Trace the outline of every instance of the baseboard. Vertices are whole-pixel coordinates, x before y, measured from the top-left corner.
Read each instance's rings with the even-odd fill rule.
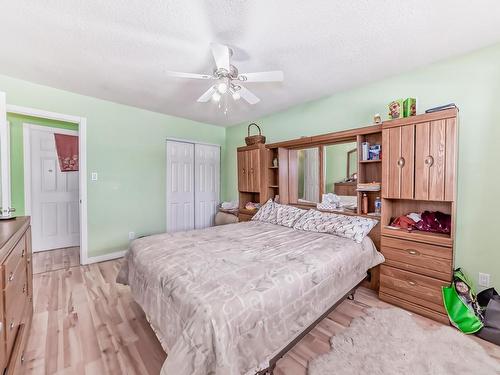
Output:
[[[117,251],[112,253],[101,255],[100,256],[88,257],[85,261],[83,258],[81,263],[85,265],[95,263],[107,261],[117,259],[123,257],[127,251],[128,250],[120,250],[122,251]]]

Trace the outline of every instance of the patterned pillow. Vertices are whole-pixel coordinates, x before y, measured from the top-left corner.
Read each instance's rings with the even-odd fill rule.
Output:
[[[269,223],[276,224],[277,208],[277,204],[271,199],[269,199],[257,212],[252,218],[251,220],[256,221],[266,222]]]
[[[378,223],[378,221],[373,219],[356,216],[352,216],[330,213],[326,213],[311,209],[298,220],[294,226],[294,229],[298,229],[308,231],[333,234],[341,237],[348,238],[360,243]]]
[[[293,227],[297,220],[307,212],[306,210],[300,209],[296,207],[286,205],[276,204],[277,208],[276,223],[279,225],[285,226],[290,228]]]

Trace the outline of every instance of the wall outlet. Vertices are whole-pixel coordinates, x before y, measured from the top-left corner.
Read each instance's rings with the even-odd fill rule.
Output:
[[[98,179],[98,173],[96,172],[92,172],[91,175],[91,180],[93,181],[97,181]]]
[[[129,240],[131,240],[135,239],[135,232],[129,232],[128,236]]]
[[[485,287],[489,287],[490,285],[490,274],[480,273],[479,274],[478,282],[479,286]]]

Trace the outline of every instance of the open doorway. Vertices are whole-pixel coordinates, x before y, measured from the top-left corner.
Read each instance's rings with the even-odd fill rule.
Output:
[[[23,122],[24,199],[25,214],[31,216],[33,252],[78,247],[80,240],[79,215],[78,124],[50,121],[41,121],[33,117],[29,122]],[[11,134],[13,125],[11,121]]]
[[[20,138],[21,146],[10,152],[11,159],[9,164],[12,167],[8,176],[8,185],[12,187],[12,197],[9,196],[9,207],[17,208],[14,216],[32,216],[33,245],[34,251],[41,251],[70,247],[78,256],[80,264],[87,264],[93,261],[87,254],[86,163],[86,118],[62,114],[20,106],[6,104],[3,108],[10,131],[12,122],[17,121],[19,125],[9,135],[9,143],[12,147]],[[58,153],[55,146],[55,134],[75,137],[78,148],[78,170],[62,171]],[[2,187],[5,173],[2,169]],[[46,253],[57,253],[50,251]]]

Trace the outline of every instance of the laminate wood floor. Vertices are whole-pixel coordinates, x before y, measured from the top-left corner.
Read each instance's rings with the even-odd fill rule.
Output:
[[[114,282],[121,262],[117,260],[86,266],[74,266],[36,274],[34,278],[34,317],[26,354],[28,374],[158,374],[166,356],[150,327],[141,308],[134,302],[127,287]],[[325,319],[279,362],[275,371],[275,375],[305,375],[307,371],[308,361],[329,350],[329,338],[346,328],[353,318],[364,314],[365,309],[371,307],[385,307],[389,305],[379,300],[376,294],[369,289],[359,288],[354,301],[347,300]],[[492,344],[477,339],[486,349],[490,355],[500,360],[500,348]],[[427,328],[431,329],[439,324],[415,315],[416,320]],[[41,257],[43,253],[34,254],[34,264]]]
[[[44,272],[53,271],[63,269],[67,270],[72,267],[80,265],[80,259],[79,255],[80,249],[79,247],[70,247],[68,248],[64,248],[44,251],[35,253],[33,260],[33,273],[38,274]]]

